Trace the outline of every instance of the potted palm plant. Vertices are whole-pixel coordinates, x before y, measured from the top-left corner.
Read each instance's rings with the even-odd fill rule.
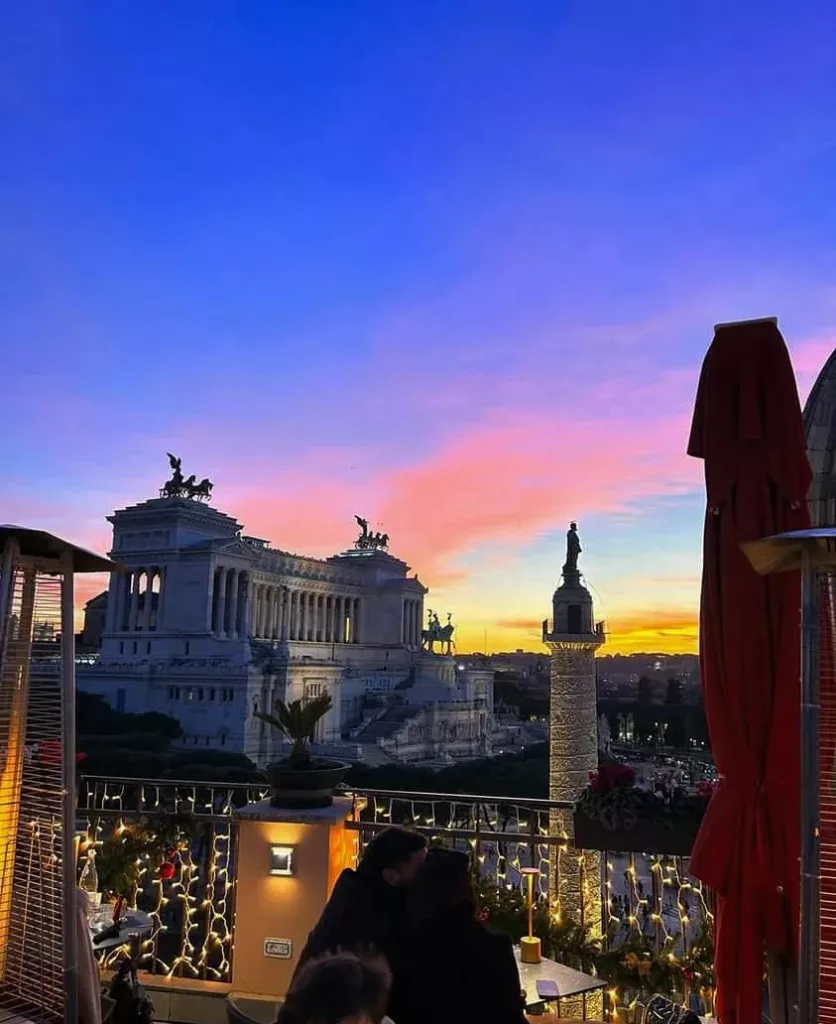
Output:
[[[310,744],[317,723],[331,710],[333,704],[331,696],[326,694],[307,701],[297,700],[287,703],[280,700],[275,703],[275,713],[255,712],[256,717],[270,726],[291,742],[292,748],[289,756],[268,766],[267,773],[272,792],[271,799],[272,806],[296,809],[311,809],[331,806],[334,790],[351,766],[344,762],[325,758],[316,758],[311,755]]]

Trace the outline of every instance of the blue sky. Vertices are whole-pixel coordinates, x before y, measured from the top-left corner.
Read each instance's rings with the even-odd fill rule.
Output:
[[[153,494],[166,473],[165,451],[178,451],[187,470],[216,479],[216,503],[280,546],[326,555],[351,542],[355,511],[379,523],[433,590],[429,602],[454,610],[464,643],[479,646],[487,628],[496,647],[533,644],[531,623],[545,616],[568,518],[580,519],[588,573],[621,646],[694,644],[700,537],[700,471],[683,454],[698,368],[715,320],[778,314],[805,388],[836,336],[836,104],[836,10],[831,3],[488,2],[144,3],[34,2],[0,11],[0,111],[7,157],[0,168],[0,335],[5,354],[7,415],[16,426],[0,435],[4,519],[41,523],[100,547],[107,546],[105,513]]]

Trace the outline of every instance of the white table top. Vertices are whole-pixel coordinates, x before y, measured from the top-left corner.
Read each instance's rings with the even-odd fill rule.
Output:
[[[520,976],[521,988],[526,992],[526,1004],[530,1006],[540,1002],[551,1001],[542,999],[537,992],[537,980],[549,980],[556,983],[559,1000],[605,988],[607,984],[604,980],[573,969],[544,957],[539,964],[526,964],[521,961],[519,947],[515,947],[514,951]]]

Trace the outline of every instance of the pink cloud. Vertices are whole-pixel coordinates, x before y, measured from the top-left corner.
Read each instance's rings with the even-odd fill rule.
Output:
[[[243,522],[247,531],[270,539],[275,545],[310,554],[327,554],[345,547],[354,539],[353,514],[364,514],[375,528],[390,533],[393,553],[408,560],[434,586],[456,582],[464,575],[450,562],[480,544],[498,542],[511,548],[528,544],[537,534],[575,516],[623,511],[638,500],[692,492],[700,486],[699,465],[684,456],[689,415],[681,414],[663,419],[579,419],[559,413],[553,416],[503,416],[461,431],[424,456],[397,468],[348,472],[334,459],[328,473],[321,459],[315,473],[283,471],[278,477],[265,473],[257,486],[225,489],[223,504]]]

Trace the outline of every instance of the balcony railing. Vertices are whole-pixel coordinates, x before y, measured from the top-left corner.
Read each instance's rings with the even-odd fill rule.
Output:
[[[238,807],[267,798],[266,788],[250,785],[85,776],[80,780],[79,823],[97,843],[130,824],[144,823],[147,828],[174,828],[181,843],[174,874],[166,879],[142,865],[135,903],[152,917],[153,933],[140,950],[140,968],[153,974],[231,983],[234,971],[232,960],[237,828],[232,812]],[[360,850],[376,832],[392,824],[410,825],[435,841],[473,854],[484,879],[507,889],[519,888],[521,867],[539,868],[539,899],[545,902],[549,891],[559,891],[560,878],[552,879],[577,852],[569,849],[565,837],[549,832],[554,813],[571,811],[571,805],[546,800],[382,790],[350,790],[357,812],[347,826],[357,829]],[[709,896],[689,873],[687,857],[602,852],[602,922],[605,946],[631,948],[641,944],[678,962],[684,959],[710,919]]]

